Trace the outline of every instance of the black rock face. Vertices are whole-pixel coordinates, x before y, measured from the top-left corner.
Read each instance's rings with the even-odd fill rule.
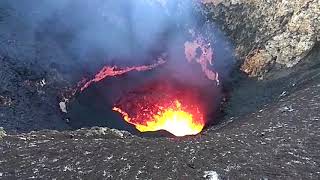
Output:
[[[19,62],[9,57],[2,57],[0,54],[0,81],[1,85],[0,90],[0,126],[4,127],[7,131],[14,132],[28,132],[32,130],[51,129],[60,129],[60,130],[68,128],[67,124],[61,120],[61,116],[58,109],[56,95],[60,90],[52,84],[48,85],[47,78],[48,73],[43,69],[32,63]]]

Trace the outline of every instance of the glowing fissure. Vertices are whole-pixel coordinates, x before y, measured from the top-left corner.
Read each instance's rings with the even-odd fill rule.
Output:
[[[101,81],[102,80],[108,77],[112,77],[120,75],[127,73],[131,71],[147,71],[155,68],[160,65],[164,64],[165,62],[163,59],[159,58],[157,62],[155,64],[138,66],[129,67],[123,68],[119,68],[115,66],[105,66],[96,74],[94,78],[86,82],[80,89],[82,91],[89,87],[92,83]]]

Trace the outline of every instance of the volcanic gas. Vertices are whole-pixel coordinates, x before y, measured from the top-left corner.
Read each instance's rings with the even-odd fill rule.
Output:
[[[125,121],[134,126],[139,132],[150,132],[164,130],[176,136],[196,135],[202,131],[208,121],[208,114],[216,108],[211,101],[214,96],[218,96],[219,77],[217,73],[209,67],[213,62],[213,50],[210,45],[200,36],[193,41],[187,41],[184,45],[184,57],[178,69],[173,69],[169,58],[160,57],[154,64],[119,68],[121,67],[104,66],[92,79],[85,82],[80,88],[81,92],[90,87],[91,84],[100,82],[105,79],[123,76],[135,71],[140,73],[157,70],[162,68],[155,77],[147,80],[137,87],[125,89],[117,101],[113,103],[112,110],[120,114]],[[185,77],[186,74],[193,74],[190,78]]]

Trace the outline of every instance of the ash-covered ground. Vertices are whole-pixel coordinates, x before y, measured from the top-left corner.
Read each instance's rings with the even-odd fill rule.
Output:
[[[224,115],[216,125],[209,127],[197,136],[178,138],[148,138],[135,136],[123,131],[106,128],[89,128],[72,131],[64,114],[59,107],[61,89],[70,87],[78,81],[79,75],[85,68],[85,63],[70,59],[77,59],[71,54],[65,53],[64,48],[57,40],[40,32],[34,38],[34,29],[20,20],[24,15],[9,8],[0,3],[0,125],[4,130],[0,129],[0,179],[101,179],[208,179],[217,177],[225,179],[320,179],[320,173],[320,71],[320,49],[318,45],[297,65],[291,69],[271,70],[263,81],[248,78],[235,70],[228,84],[230,91],[230,98],[223,108]]]

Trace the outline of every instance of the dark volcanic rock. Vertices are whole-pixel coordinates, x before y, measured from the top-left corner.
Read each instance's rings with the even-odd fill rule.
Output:
[[[5,1],[0,1],[0,85],[0,124],[6,131],[13,132],[28,132],[32,130],[39,130],[44,128],[49,129],[67,129],[68,126],[61,116],[57,96],[64,88],[69,86],[70,82],[68,78],[71,72],[67,75],[61,73],[57,67],[57,65],[65,63],[66,56],[61,51],[52,41],[37,40],[35,31],[33,26],[27,22],[23,21],[24,17],[32,13],[21,12],[13,8]]]
[[[62,121],[58,109],[56,96],[59,90],[52,82],[48,82],[47,74],[43,69],[38,67],[36,64],[28,62],[18,62],[14,59],[7,57],[2,57],[0,54],[0,85],[1,83],[0,92],[0,126],[3,126],[7,131],[16,132],[24,132],[32,130],[39,130],[44,128],[53,129],[66,129],[67,125]]]

